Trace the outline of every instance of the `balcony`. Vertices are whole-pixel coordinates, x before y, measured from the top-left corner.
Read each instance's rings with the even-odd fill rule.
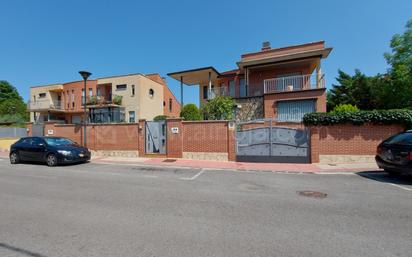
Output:
[[[264,94],[271,93],[285,92],[305,90],[321,88],[325,88],[325,82],[324,75],[316,76],[318,75],[300,75],[296,76],[291,76],[268,79],[264,80]]]
[[[122,96],[118,95],[109,94],[107,95],[95,96],[87,97],[86,104],[87,105],[99,106],[110,105],[121,105],[122,103]]]
[[[63,108],[61,102],[62,101],[53,101],[46,99],[43,100],[29,101],[27,105],[28,110],[31,111],[40,111],[59,110],[63,110]]]

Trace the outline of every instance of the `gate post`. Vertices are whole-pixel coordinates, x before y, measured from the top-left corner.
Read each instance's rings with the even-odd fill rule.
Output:
[[[166,142],[167,140],[166,147],[167,151],[166,152],[168,158],[182,158],[183,156],[183,128],[182,119],[180,118],[170,118],[166,119],[166,131],[167,129],[166,138]]]
[[[310,128],[309,126],[310,134],[310,162],[313,163],[319,163],[319,136],[320,138],[319,131],[319,127],[315,127],[311,126]]]
[[[234,121],[228,121],[227,124],[228,129],[227,133],[228,139],[227,143],[228,149],[228,161],[236,161],[236,145],[237,147],[236,138],[236,122]]]
[[[145,130],[146,120],[144,119],[140,119],[138,122],[138,153],[140,157],[144,157],[145,155],[145,139],[146,135],[145,134]]]

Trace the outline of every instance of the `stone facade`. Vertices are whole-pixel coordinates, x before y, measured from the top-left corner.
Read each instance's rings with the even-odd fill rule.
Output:
[[[235,99],[236,103],[242,107],[236,110],[236,121],[248,121],[253,120],[260,119],[264,118],[263,99],[263,97],[251,97],[249,98],[243,98]]]

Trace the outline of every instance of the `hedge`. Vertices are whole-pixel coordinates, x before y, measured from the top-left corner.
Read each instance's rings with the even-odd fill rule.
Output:
[[[351,112],[329,113],[313,113],[305,114],[303,118],[303,123],[307,126],[328,125],[345,124],[362,125],[367,123],[378,124],[399,124],[404,125],[408,128],[412,128],[412,110],[402,109],[397,110],[381,110],[367,111]]]

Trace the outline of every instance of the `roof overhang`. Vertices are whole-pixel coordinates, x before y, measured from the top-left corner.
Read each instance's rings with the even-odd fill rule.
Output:
[[[185,84],[190,86],[204,84],[209,82],[209,74],[212,81],[217,79],[217,78],[220,74],[214,67],[210,66],[211,67],[206,67],[176,72],[168,73],[167,75],[179,81],[181,81]]]
[[[264,58],[259,58],[246,60],[242,60],[238,62],[237,61],[238,68],[242,68],[250,66],[261,65],[272,63],[277,63],[287,61],[297,60],[301,59],[317,57],[322,58],[327,58],[330,53],[332,50],[332,48],[325,48],[323,49],[300,52],[292,54],[279,55],[279,56]]]

